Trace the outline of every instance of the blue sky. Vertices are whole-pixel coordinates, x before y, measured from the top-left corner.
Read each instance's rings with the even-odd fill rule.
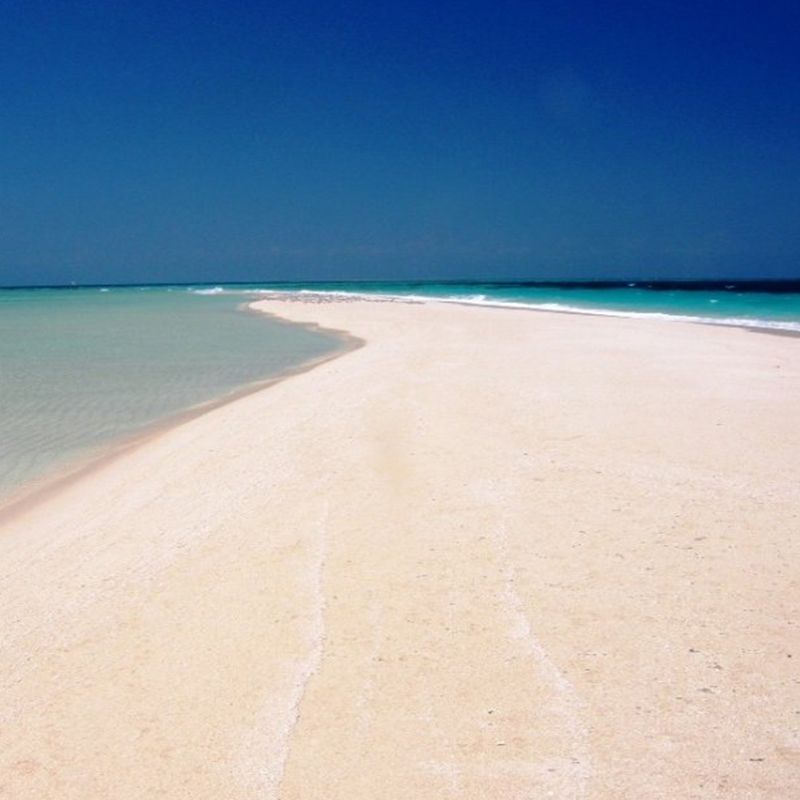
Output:
[[[800,277],[800,9],[790,3],[478,2],[185,2],[7,2],[0,23],[0,283],[450,278],[525,279]]]

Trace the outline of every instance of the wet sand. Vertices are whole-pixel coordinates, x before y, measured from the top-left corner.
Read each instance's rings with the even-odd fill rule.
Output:
[[[800,794],[800,465],[800,349],[796,340],[708,326],[432,304],[357,302],[317,304],[270,301],[257,306],[288,319],[348,331],[367,345],[165,431],[29,506],[0,526],[0,798],[219,798],[273,800],[510,798],[787,798]]]

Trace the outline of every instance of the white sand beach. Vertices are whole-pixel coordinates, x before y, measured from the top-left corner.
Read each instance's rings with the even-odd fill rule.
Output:
[[[4,519],[0,526],[0,797],[12,800],[536,800],[787,799],[800,794],[800,339],[722,327],[449,305],[359,301],[320,303],[269,300],[257,306],[282,318],[349,332],[366,346],[171,428]]]

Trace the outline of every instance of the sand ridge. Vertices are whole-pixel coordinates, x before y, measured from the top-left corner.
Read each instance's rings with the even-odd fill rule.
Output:
[[[0,531],[0,610],[5,621],[0,659],[0,798],[397,798],[782,798],[800,792],[798,529],[800,431],[794,421],[800,388],[798,341],[703,326],[428,304],[359,302],[318,304],[272,300],[257,307],[292,320],[349,331],[368,345],[175,427],[5,523]]]

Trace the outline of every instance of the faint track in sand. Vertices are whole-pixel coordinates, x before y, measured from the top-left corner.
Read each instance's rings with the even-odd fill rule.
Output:
[[[251,755],[246,760],[247,783],[257,786],[260,796],[267,800],[280,800],[282,783],[291,754],[293,736],[300,720],[302,706],[310,681],[319,671],[324,655],[326,636],[325,614],[327,605],[324,590],[324,575],[327,563],[328,547],[329,503],[325,499],[313,543],[315,548],[306,573],[306,590],[311,599],[310,622],[307,637],[308,650],[304,659],[293,665],[293,674],[287,696],[274,697],[261,712],[262,723],[258,728],[264,732],[264,737],[256,744],[251,742],[247,749]]]
[[[572,751],[569,756],[570,766],[565,775],[566,785],[562,787],[561,800],[580,800],[587,797],[588,786],[593,773],[588,741],[588,729],[585,722],[583,704],[575,688],[558,667],[535,634],[521,597],[516,587],[516,570],[510,555],[505,520],[501,520],[493,535],[500,556],[503,579],[503,598],[511,626],[510,634],[529,658],[533,660],[543,678],[552,690],[554,699],[553,710],[562,721],[572,744]]]

